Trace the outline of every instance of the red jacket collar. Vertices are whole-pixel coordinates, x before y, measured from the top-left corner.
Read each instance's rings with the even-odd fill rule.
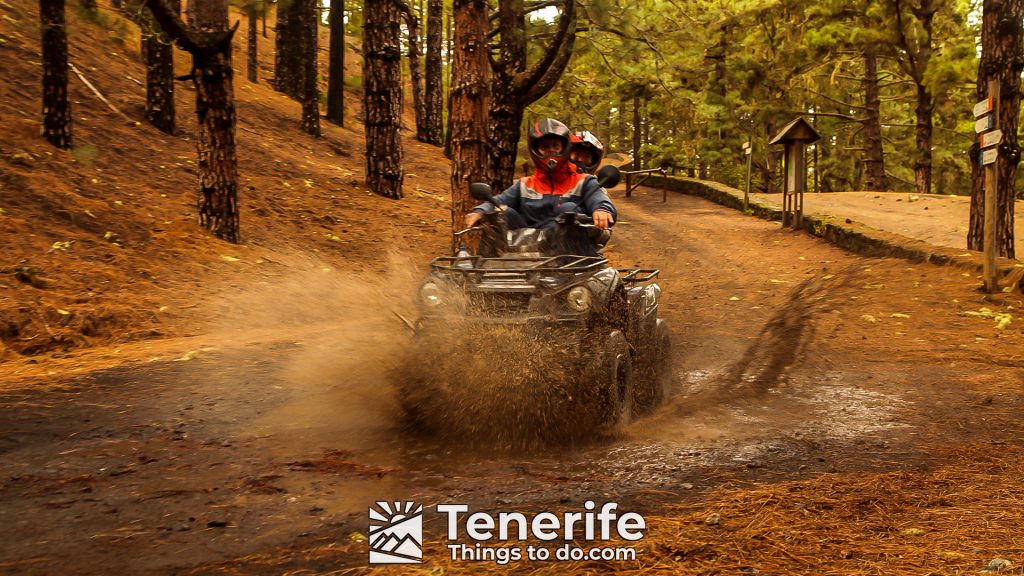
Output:
[[[561,166],[553,173],[549,173],[535,168],[533,176],[526,178],[526,185],[537,192],[544,194],[556,194],[560,195],[565,193],[572,189],[581,180],[587,175],[578,173],[574,168],[572,164],[567,162]]]

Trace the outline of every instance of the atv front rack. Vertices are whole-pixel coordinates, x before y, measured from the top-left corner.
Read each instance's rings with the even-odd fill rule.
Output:
[[[651,281],[659,276],[660,270],[658,269],[618,269],[620,276],[620,280],[626,283],[642,283]]]
[[[602,257],[567,255],[552,256],[504,258],[489,258],[478,256],[459,257],[455,256],[446,256],[435,258],[430,265],[434,269],[448,272],[479,273],[513,273],[536,272],[567,273],[582,273],[601,269],[607,266],[608,260]]]

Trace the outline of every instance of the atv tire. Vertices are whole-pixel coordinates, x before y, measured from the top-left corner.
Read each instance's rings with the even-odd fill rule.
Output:
[[[622,332],[613,330],[608,336],[605,341],[599,382],[606,402],[606,422],[611,427],[628,424],[633,420],[634,404],[633,367],[628,343]]]
[[[671,393],[674,380],[672,366],[672,345],[671,338],[667,325],[664,320],[658,318],[649,340],[645,344],[639,355],[639,365],[636,370],[638,376],[636,400],[636,407],[639,413],[646,413],[658,408]]]

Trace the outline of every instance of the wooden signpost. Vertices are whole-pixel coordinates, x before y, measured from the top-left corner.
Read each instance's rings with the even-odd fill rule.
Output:
[[[783,227],[791,225],[798,228],[802,226],[803,195],[806,188],[806,181],[808,169],[805,158],[806,146],[819,140],[820,136],[804,118],[799,117],[786,126],[770,141],[768,145],[783,144],[785,152],[785,178],[783,194]]]
[[[984,168],[984,176],[985,194],[984,199],[983,272],[985,288],[989,293],[998,291],[998,282],[996,264],[996,213],[998,174],[998,148],[1003,136],[1001,130],[990,131],[998,122],[998,107],[1000,86],[996,79],[988,82],[988,98],[976,104],[973,110],[976,121],[975,128],[979,135],[979,162]]]

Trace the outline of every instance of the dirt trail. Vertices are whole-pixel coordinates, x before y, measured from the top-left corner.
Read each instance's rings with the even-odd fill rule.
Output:
[[[928,446],[1007,436],[1020,403],[1022,337],[1019,328],[998,331],[991,320],[958,316],[983,305],[1002,310],[1021,306],[1019,295],[1002,295],[986,303],[959,270],[859,258],[808,237],[694,198],[672,196],[664,206],[657,192],[641,190],[633,200],[617,199],[623,217],[608,252],[615,265],[662,267],[665,311],[675,334],[679,393],[667,406],[615,437],[584,446],[554,448],[531,454],[470,450],[402,434],[388,374],[406,333],[393,311],[402,310],[416,274],[377,274],[363,290],[348,276],[296,277],[232,304],[227,312],[248,318],[247,330],[226,336],[220,325],[195,338],[135,345],[122,350],[120,365],[103,349],[18,367],[22,376],[6,380],[0,403],[0,565],[6,573],[142,573],[180,570],[217,571],[220,561],[236,562],[247,572],[278,573],[286,568],[361,565],[366,547],[348,536],[366,531],[365,509],[372,500],[465,501],[481,506],[559,507],[597,495],[652,507],[661,499],[690,499],[724,484],[929,464]],[[284,553],[327,542],[339,544],[328,564]],[[256,558],[272,563],[262,568],[246,565]]]

